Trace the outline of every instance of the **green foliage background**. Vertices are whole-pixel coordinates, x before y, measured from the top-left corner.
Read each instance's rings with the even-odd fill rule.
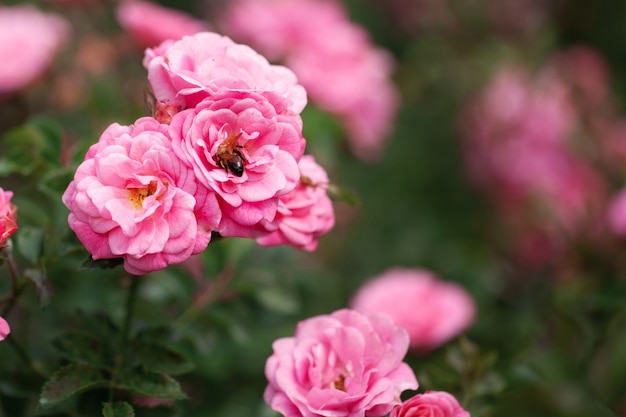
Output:
[[[310,105],[303,114],[308,149],[326,168],[334,182],[354,192],[361,201],[357,206],[336,202],[337,227],[321,239],[317,252],[303,253],[287,247],[263,248],[243,239],[216,239],[201,257],[204,274],[196,278],[177,265],[143,278],[136,288],[133,320],[125,326],[128,297],[133,285],[120,269],[80,268],[88,256],[66,224],[67,211],[59,199],[85,152],[110,122],[128,124],[145,113],[143,91],[147,87],[140,49],[132,47],[114,19],[115,2],[101,1],[85,7],[39,6],[65,14],[73,25],[73,37],[44,79],[20,95],[0,101],[0,187],[16,192],[13,201],[19,208],[19,230],[14,236],[14,254],[23,276],[23,295],[9,317],[12,336],[0,344],[0,416],[131,416],[129,391],[167,399],[183,398],[171,407],[133,408],[137,416],[274,416],[261,399],[266,382],[262,371],[274,339],[292,334],[297,321],[345,307],[354,291],[366,280],[393,266],[430,268],[445,279],[461,283],[476,299],[479,311],[476,323],[464,336],[425,356],[408,355],[423,390],[445,390],[453,393],[474,416],[626,416],[626,270],[593,257],[565,280],[552,269],[530,271],[509,261],[490,230],[493,215],[487,202],[467,184],[460,155],[456,116],[464,100],[481,87],[498,62],[510,58],[539,66],[551,52],[575,44],[593,45],[610,62],[613,92],[621,106],[626,95],[626,5],[618,0],[595,2],[564,0],[551,5],[548,19],[533,33],[509,32],[493,27],[486,18],[487,1],[446,1],[457,19],[454,27],[435,23],[408,31],[400,29],[381,1],[346,0],[352,19],[368,28],[375,42],[391,51],[398,63],[395,78],[403,98],[395,129],[379,164],[363,164],[348,152],[340,125],[331,117]],[[164,5],[199,14],[208,6],[189,1],[163,1]],[[63,76],[79,97],[72,104],[62,105]],[[0,266],[0,295],[11,292],[7,265]],[[108,61],[92,71],[80,63],[91,49],[92,59]],[[221,2],[209,2],[209,10],[218,10]],[[203,15],[213,23],[216,15]]]

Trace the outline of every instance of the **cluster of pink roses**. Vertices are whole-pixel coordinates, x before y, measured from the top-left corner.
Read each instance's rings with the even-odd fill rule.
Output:
[[[306,141],[303,137],[300,113],[306,104],[306,92],[289,69],[272,65],[254,50],[215,33],[202,32],[176,41],[167,41],[146,52],[144,62],[156,100],[156,110],[153,117],[140,118],[131,127],[113,123],[89,150],[63,196],[63,202],[70,210],[69,225],[95,259],[123,258],[125,269],[131,274],[144,274],[182,261],[206,248],[214,231],[225,237],[246,237],[255,239],[262,245],[287,244],[310,251],[316,247],[318,237],[334,225],[332,205],[325,192],[329,181],[322,168],[310,157],[303,158]]]
[[[334,0],[239,0],[232,2],[221,21],[224,30],[235,38],[250,43],[271,59],[282,59],[294,71],[316,105],[339,118],[345,127],[352,150],[356,156],[368,161],[377,160],[384,146],[384,142],[391,130],[398,103],[398,94],[391,81],[392,59],[387,52],[374,46],[365,29],[350,21],[342,5]]]

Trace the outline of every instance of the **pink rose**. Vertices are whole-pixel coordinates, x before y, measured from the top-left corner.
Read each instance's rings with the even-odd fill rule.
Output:
[[[447,392],[439,391],[428,391],[423,394],[418,394],[409,399],[391,412],[390,417],[471,417],[470,413],[461,407],[456,398]]]
[[[16,206],[10,203],[10,201],[14,193],[10,191],[4,191],[0,186],[0,248],[6,245],[7,241],[18,228],[17,223],[17,210]]]
[[[432,350],[456,336],[471,325],[475,316],[475,304],[470,295],[461,287],[454,283],[442,281],[431,272],[421,269],[409,269],[393,268],[366,283],[357,291],[352,300],[351,307],[360,311],[384,313],[388,315],[401,327],[408,331],[411,348],[420,351]]]
[[[4,318],[0,317],[0,341],[4,340],[10,333],[10,327],[9,325]]]
[[[306,105],[306,91],[299,85],[293,72],[285,67],[272,65],[262,56],[248,46],[235,43],[229,38],[207,31],[190,36],[186,36],[178,41],[147,50],[143,64],[148,69],[148,77],[158,101],[173,102],[192,108],[205,98],[210,97],[221,90],[256,92],[265,96],[272,102],[288,99],[288,107],[282,111],[299,114]]]
[[[91,146],[62,198],[65,205],[70,209],[69,224],[94,259],[123,258],[125,268],[129,273],[138,275],[165,268],[170,264],[180,263],[193,254],[201,252],[208,244],[213,227],[219,223],[220,213],[216,198],[213,193],[196,183],[193,171],[177,158],[171,147],[171,142],[167,134],[168,125],[159,124],[155,119],[144,117],[131,126],[110,125],[103,133],[98,143]]]
[[[272,222],[261,221],[259,228],[261,235],[255,239],[261,246],[270,246],[286,244],[305,250],[312,251],[317,247],[317,238],[331,229],[334,225],[334,213],[332,203],[326,192],[328,187],[329,179],[323,168],[316,163],[312,155],[304,155],[299,162],[300,174],[300,180],[294,190],[280,197],[276,216]]]
[[[266,361],[265,374],[269,382],[263,397],[271,408],[286,417],[348,417],[355,416],[380,417],[389,413],[394,406],[401,403],[400,395],[404,390],[417,389],[418,383],[412,370],[403,360],[408,348],[408,336],[406,331],[396,326],[389,317],[344,309],[331,314],[313,317],[299,323],[294,336],[276,340],[273,344],[273,355]]]
[[[200,103],[194,108],[177,113],[171,120],[170,131],[174,152],[194,171],[198,181],[218,194],[223,216],[217,231],[224,236],[248,237],[261,220],[272,221],[276,214],[279,198],[294,189],[300,178],[298,162],[303,153],[306,142],[301,133],[302,124],[299,116],[293,115],[284,116],[282,110],[286,109],[286,100],[270,102],[265,96],[251,92],[223,91]]]
[[[0,95],[14,92],[22,89],[35,80],[49,67],[56,52],[67,38],[69,30],[69,24],[61,16],[42,12],[31,5],[18,5],[16,6],[0,6],[0,78]]]
[[[623,189],[614,197],[610,203],[607,216],[610,229],[618,236],[626,237],[626,189]]]
[[[116,11],[117,18],[121,26],[133,36],[142,46],[149,47],[157,45],[167,40],[177,40],[186,35],[191,35],[206,30],[207,26],[204,22],[195,19],[191,16],[183,12],[165,7],[151,2],[136,0],[121,2]]]

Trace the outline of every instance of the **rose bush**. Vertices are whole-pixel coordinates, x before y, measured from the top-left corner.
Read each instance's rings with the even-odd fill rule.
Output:
[[[139,275],[164,268],[168,265],[182,262],[192,255],[205,249],[211,237],[211,232],[218,224],[221,216],[215,195],[197,183],[192,170],[186,167],[172,151],[171,142],[167,134],[168,126],[159,124],[155,119],[146,117],[138,120],[131,126],[111,125],[103,133],[98,142],[90,147],[82,164],[77,168],[74,178],[63,195],[63,202],[70,211],[68,219],[69,225],[94,259],[123,258],[125,269],[132,274]]]
[[[400,394],[407,389],[417,389],[418,383],[412,370],[403,360],[408,348],[408,336],[406,331],[395,325],[389,317],[376,314],[364,314],[357,311],[343,309],[331,314],[313,317],[299,323],[294,336],[276,340],[273,344],[273,353],[267,361],[265,371],[269,384],[264,393],[265,401],[276,411],[287,417],[342,416],[349,417],[356,416],[379,417],[386,415],[396,405],[400,404]]]

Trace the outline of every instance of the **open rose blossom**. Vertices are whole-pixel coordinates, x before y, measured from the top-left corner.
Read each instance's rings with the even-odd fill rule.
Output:
[[[439,391],[428,391],[423,394],[418,394],[404,402],[401,406],[397,407],[391,412],[390,417],[471,417],[470,413],[461,407],[456,398],[447,392]]]
[[[194,108],[175,114],[171,121],[170,128],[173,150],[194,171],[198,181],[218,194],[223,216],[217,231],[223,236],[249,237],[257,223],[262,220],[272,221],[276,215],[279,198],[294,189],[300,178],[298,163],[304,151],[306,142],[301,133],[302,123],[299,116],[291,114],[285,115],[287,100],[275,100],[272,104],[264,95],[250,92],[225,90],[201,102]]]
[[[0,186],[0,248],[6,245],[7,241],[18,228],[16,220],[17,214],[17,208],[10,201],[13,196],[13,192],[9,191],[4,191]]]
[[[170,9],[157,4],[146,1],[132,0],[120,3],[116,11],[117,18],[121,26],[127,31],[144,47],[150,47],[158,45],[164,41],[169,40],[177,40],[186,35],[192,35],[206,30],[207,26],[204,22],[200,21],[185,13],[174,9]]]
[[[316,250],[318,237],[327,232],[334,226],[334,213],[332,203],[326,192],[328,187],[329,180],[326,171],[316,163],[314,157],[309,155],[304,155],[299,163],[300,171],[300,181],[294,190],[279,199],[277,215],[272,222],[262,221],[259,226],[261,235],[255,239],[261,246],[271,246],[285,244],[298,248],[310,251]]]
[[[409,332],[411,349],[422,352],[432,350],[456,336],[471,325],[475,316],[475,304],[471,296],[459,285],[451,282],[445,282],[429,271],[421,269],[392,268],[367,282],[357,291],[352,300],[351,307],[361,311],[386,313],[400,326]]]
[[[403,360],[408,348],[408,336],[405,330],[396,326],[390,318],[381,314],[368,314],[346,309],[331,314],[313,317],[299,323],[294,336],[276,340],[273,344],[273,355],[266,361],[265,374],[269,382],[263,397],[271,408],[286,417],[351,417],[355,416],[380,417],[389,413],[393,407],[401,403],[400,395],[404,390],[417,389],[418,383],[412,370]]]
[[[0,317],[0,341],[4,340],[10,333],[10,329],[9,325],[4,318]]]
[[[19,5],[15,6],[0,6],[0,69],[0,95],[11,93],[22,89],[35,80],[48,68],[53,59],[54,55],[66,39],[69,31],[69,25],[61,16],[42,12],[31,5]]]
[[[170,139],[167,135],[167,125],[160,124],[154,119],[146,117],[138,120],[131,126],[111,125],[103,133],[98,143],[91,146],[63,196],[63,202],[71,211],[67,222],[94,259],[123,258],[125,270],[132,274],[139,275],[164,268],[170,264],[176,264],[205,249],[210,239],[211,230],[219,223],[220,213],[215,195],[196,183],[193,171],[184,165],[172,151]]]
[[[164,103],[172,102],[182,107],[194,107],[205,98],[212,96],[221,90],[256,92],[265,96],[273,103],[275,99],[281,101],[285,99],[289,102],[286,111],[299,115],[306,104],[306,92],[302,86],[298,84],[295,74],[286,67],[269,64],[268,60],[248,46],[235,43],[230,38],[209,32],[202,32],[191,36],[186,36],[175,42],[167,41],[163,44],[147,50],[144,59],[144,65],[148,71],[148,78],[157,100]]]

